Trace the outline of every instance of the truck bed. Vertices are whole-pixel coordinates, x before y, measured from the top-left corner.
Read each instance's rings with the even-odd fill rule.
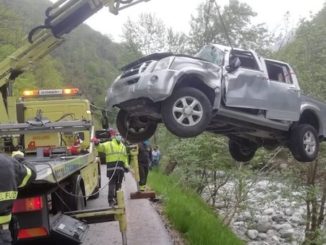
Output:
[[[82,154],[73,156],[69,155],[65,156],[63,155],[51,157],[45,157],[27,156],[26,159],[29,162],[34,165],[37,173],[36,179],[33,183],[33,185],[38,184],[43,184],[45,183],[50,184],[54,184],[63,180],[67,177],[71,175],[82,168],[90,162],[92,158],[92,153],[86,153]]]

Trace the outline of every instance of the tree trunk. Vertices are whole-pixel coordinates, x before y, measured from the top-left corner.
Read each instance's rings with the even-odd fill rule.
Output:
[[[174,170],[177,165],[177,161],[173,160],[170,160],[165,168],[164,172],[166,175],[170,175]]]

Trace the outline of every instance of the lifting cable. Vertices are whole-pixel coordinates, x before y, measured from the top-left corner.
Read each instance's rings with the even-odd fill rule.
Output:
[[[216,0],[210,0],[210,3],[214,3],[215,5],[216,11],[217,9],[218,16],[223,28],[224,32],[226,36],[227,41],[232,50],[233,50],[233,46],[227,30],[226,26],[224,22],[223,17],[220,12],[219,7],[217,4]],[[216,21],[218,22],[218,19],[216,18],[217,20]]]

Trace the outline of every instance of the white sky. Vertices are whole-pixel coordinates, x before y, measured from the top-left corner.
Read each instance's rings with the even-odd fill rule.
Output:
[[[191,14],[195,15],[199,4],[206,0],[151,0],[148,2],[144,2],[121,11],[117,16],[113,15],[105,8],[92,17],[86,22],[88,24],[94,29],[108,36],[112,39],[117,42],[121,41],[122,29],[123,25],[129,17],[133,20],[138,20],[139,13],[153,13],[165,23],[167,27],[171,27],[176,31],[182,31],[186,33],[189,31],[190,25],[189,23]],[[294,26],[300,18],[309,17],[310,13],[316,13],[321,10],[326,0],[239,0],[246,3],[257,13],[257,17],[254,19],[256,23],[266,23],[272,33],[284,23],[284,15],[288,10],[290,13],[290,19]],[[228,4],[228,0],[216,0],[219,5]]]

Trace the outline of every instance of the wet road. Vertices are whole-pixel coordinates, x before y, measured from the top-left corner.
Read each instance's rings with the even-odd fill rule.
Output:
[[[125,175],[125,180],[123,184],[123,188],[125,195],[127,218],[127,235],[128,245],[172,245],[173,243],[160,217],[148,200],[144,199],[130,200],[130,193],[136,191],[136,184],[131,174],[129,173]],[[83,245],[98,245],[107,244],[118,245],[122,244],[121,234],[119,230],[118,222],[105,222],[107,223],[94,224],[90,225],[90,229],[88,232]],[[88,202],[87,208],[96,208],[107,207],[107,185],[101,193],[99,198]],[[102,187],[107,183],[106,170],[106,166],[102,165],[101,167],[102,173]]]

